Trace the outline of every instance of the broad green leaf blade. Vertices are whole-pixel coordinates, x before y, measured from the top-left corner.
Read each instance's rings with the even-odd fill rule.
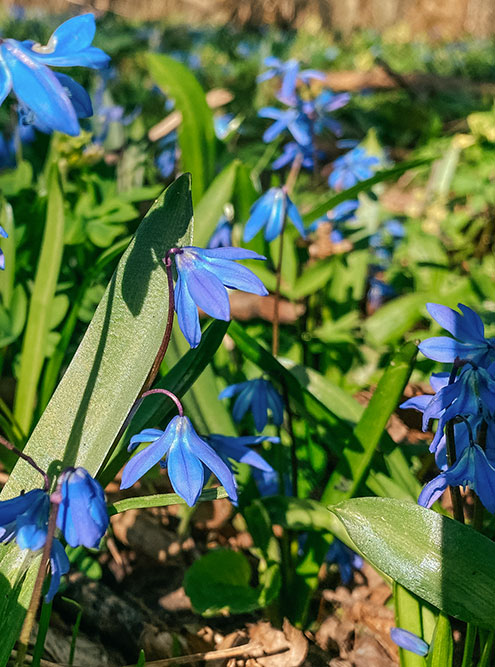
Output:
[[[490,629],[495,626],[495,579],[493,575],[493,564],[495,560],[495,543],[466,525],[410,502],[381,498],[356,498],[329,508],[342,522],[352,542],[371,564],[420,597],[450,616]]]
[[[225,204],[232,202],[234,195],[234,190],[238,168],[240,161],[234,160],[218,174],[201,198],[199,202],[195,207],[195,233],[194,242],[197,247],[205,247],[213,233],[219,220],[223,213]]]
[[[427,166],[432,162],[432,158],[425,158],[401,163],[389,169],[376,172],[372,177],[361,182],[350,188],[328,198],[303,216],[303,221],[307,224],[326,214],[330,210],[340,203],[356,197],[359,193],[370,189],[373,185],[390,180],[394,180],[407,171],[420,167]]]
[[[322,503],[334,503],[351,497],[356,492],[368,469],[375,451],[379,443],[389,418],[394,410],[412,371],[417,352],[416,346],[409,342],[393,357],[386,371],[380,380],[376,389],[360,420],[354,430],[355,439],[361,445],[356,448],[354,444],[346,446],[342,453],[336,468],[330,477],[322,496]]]
[[[46,469],[55,461],[62,461],[64,465],[81,465],[94,475],[98,472],[114,439],[145,381],[163,337],[168,311],[168,286],[162,259],[170,247],[191,242],[192,216],[189,175],[183,175],[160,197],[146,216],[119,264],[71,363],[26,446],[25,452],[34,457],[40,466]],[[10,497],[40,484],[37,473],[21,460],[16,466],[1,496]]]
[[[71,363],[24,450],[46,470],[58,460],[65,465],[84,466],[93,476],[99,471],[122,424],[144,383],[162,340],[168,313],[168,286],[162,259],[170,247],[192,243],[192,211],[189,175],[185,174],[169,187],[149,211],[120,262]],[[13,544],[0,550],[0,574],[6,578],[1,580],[0,598],[12,599],[12,610],[8,618],[0,614],[0,664],[6,659],[15,641],[32,590],[34,565],[20,587],[14,588],[28,557]],[[18,461],[1,495],[5,499],[40,485],[39,475],[26,463]]]
[[[50,329],[50,320],[62,259],[64,244],[64,226],[65,222],[63,193],[61,188],[59,170],[54,162],[49,170],[48,185],[48,201],[44,233],[29,309],[27,324],[23,340],[20,366],[14,404],[14,415],[23,433],[28,436],[31,429],[38,384],[45,357],[47,339]]]
[[[436,626],[428,655],[426,659],[426,663],[427,667],[452,667],[454,650],[453,640],[450,622],[448,618],[445,614],[440,614]]]
[[[179,130],[179,142],[181,149],[181,162],[183,170],[194,174],[193,189],[193,198],[195,205],[199,203],[201,197],[213,179],[215,166],[215,150],[216,140],[212,113],[207,104],[205,94],[196,78],[186,66],[163,54],[148,53],[144,56],[152,78],[163,91],[175,101],[175,108],[181,112],[182,120]]]

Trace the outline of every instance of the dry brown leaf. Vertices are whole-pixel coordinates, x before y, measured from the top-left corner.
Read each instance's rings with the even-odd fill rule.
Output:
[[[308,648],[308,643],[303,633],[292,626],[286,618],[283,624],[283,631],[276,629],[269,622],[260,621],[255,624],[247,624],[250,641],[258,643],[267,654],[275,654],[257,658],[253,664],[264,667],[298,667],[303,664],[307,654]],[[248,667],[249,661],[246,661],[246,667]]]
[[[259,318],[272,322],[275,304],[275,297],[272,295],[262,296],[235,291],[229,294],[231,307],[232,318],[236,320],[243,321]],[[305,307],[301,304],[295,304],[284,299],[279,300],[279,322],[282,324],[290,324],[295,322],[302,316],[305,311]]]

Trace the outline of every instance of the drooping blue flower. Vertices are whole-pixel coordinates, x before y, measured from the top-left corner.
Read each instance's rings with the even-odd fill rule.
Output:
[[[225,247],[230,247],[232,244],[232,226],[228,218],[224,215],[222,215],[208,243],[208,248],[211,249]]]
[[[428,303],[426,307],[433,319],[456,338],[457,340],[444,336],[430,338],[421,342],[419,346],[420,351],[427,357],[436,361],[453,363],[457,357],[462,360],[469,360],[479,365],[486,367],[495,360],[495,338],[487,339],[484,335],[484,325],[478,314],[470,308],[462,304],[457,304],[462,314],[450,308],[440,304]]]
[[[192,348],[197,347],[201,339],[201,332],[197,306],[213,318],[230,321],[230,304],[226,288],[238,289],[243,291],[260,295],[267,295],[268,291],[256,275],[246,267],[234,263],[235,260],[252,259],[266,259],[253,251],[240,248],[225,248],[205,249],[189,246],[180,249],[174,254],[178,276],[175,288],[175,308],[180,328]]]
[[[292,141],[284,145],[282,154],[271,164],[272,169],[277,170],[292,162],[300,155],[302,156],[301,167],[308,169],[313,169],[314,165],[314,158],[321,159],[324,157],[323,151],[317,150],[315,152],[311,144],[304,146],[299,145],[297,142]]]
[[[336,563],[338,566],[342,583],[346,585],[350,583],[352,579],[353,571],[356,569],[362,569],[364,561],[361,556],[360,556],[337,538],[335,538],[329,548],[325,557],[325,561],[332,563]]]
[[[422,639],[413,633],[402,628],[392,628],[390,631],[390,635],[393,642],[399,647],[412,652],[420,656],[427,656],[429,649],[429,645]]]
[[[20,549],[38,550],[43,546],[46,540],[47,528],[50,505],[48,493],[40,489],[35,489],[11,499],[0,502],[0,542],[8,543],[15,537]]]
[[[61,500],[57,517],[57,526],[62,531],[67,542],[71,547],[84,546],[90,548],[96,548],[107,529],[109,521],[104,492],[100,484],[82,467],[66,469],[59,478]]]
[[[329,177],[328,181],[329,185],[337,191],[345,190],[353,186],[357,183],[373,176],[373,167],[379,164],[379,160],[376,156],[369,155],[364,147],[356,147],[344,155],[336,159],[333,164],[333,170]]]
[[[461,455],[452,466],[430,481],[423,489],[418,499],[418,504],[429,508],[441,496],[448,486],[457,486],[468,487],[476,492],[482,503],[490,513],[495,513],[495,468],[488,460],[486,454],[479,445],[473,443],[466,447]]]
[[[237,501],[237,492],[234,478],[230,469],[209,444],[199,437],[188,418],[184,416],[175,416],[163,431],[156,429],[147,429],[131,439],[129,447],[131,451],[141,442],[152,442],[149,446],[139,452],[126,464],[122,476],[121,488],[125,489],[131,486],[159,461],[163,460],[167,468],[170,481],[175,492],[184,499],[189,506],[194,505],[201,493],[204,483],[204,465],[217,477],[233,501]]]
[[[283,131],[288,130],[299,145],[304,146],[311,146],[313,140],[311,126],[307,115],[297,108],[291,108],[283,110],[273,107],[264,107],[259,110],[258,115],[263,118],[268,118],[276,121],[263,133],[263,141],[269,143],[278,137]]]
[[[259,433],[264,429],[268,421],[268,410],[271,410],[273,423],[279,426],[283,423],[283,415],[284,409],[283,400],[281,396],[269,381],[263,378],[251,380],[227,386],[219,395],[219,399],[230,398],[237,395],[232,412],[233,417],[236,422],[240,421],[249,409],[252,411],[256,429]]]
[[[245,242],[250,241],[264,226],[265,230],[264,236],[267,241],[271,242],[281,234],[286,216],[290,219],[303,238],[305,237],[305,231],[303,221],[296,206],[289,197],[284,188],[272,187],[258,199],[251,208],[250,215],[245,227],[243,237]]]
[[[107,65],[109,58],[103,51],[91,45],[95,32],[95,20],[93,14],[85,14],[68,20],[58,27],[51,36],[46,46],[41,46],[31,41],[20,42],[13,39],[3,39],[0,45],[0,105],[12,89],[23,108],[32,114],[35,125],[44,131],[57,130],[76,137],[80,131],[78,119],[91,110],[91,103],[87,94],[82,87],[65,74],[51,72],[48,66],[62,67],[83,66],[98,68]]]
[[[49,588],[44,598],[46,603],[50,603],[53,599],[60,586],[61,576],[68,573],[70,568],[70,562],[64,548],[58,539],[54,538],[52,544],[50,555],[50,559],[51,579]]]
[[[314,79],[319,80],[325,80],[326,76],[323,72],[316,70],[309,69],[305,70],[300,70],[300,64],[297,60],[293,59],[284,62],[275,57],[269,57],[265,59],[264,63],[269,69],[258,76],[256,81],[261,82],[271,79],[276,76],[283,76],[281,88],[278,94],[278,98],[286,104],[295,104],[296,100],[296,86],[299,81],[307,85]]]
[[[326,129],[330,130],[339,138],[342,134],[342,128],[339,122],[330,115],[334,111],[346,105],[350,100],[350,95],[346,93],[337,94],[328,89],[320,93],[317,97],[312,100],[305,100],[302,105],[303,112],[308,116],[312,123],[312,129],[313,135],[318,136]]]
[[[236,461],[247,464],[262,471],[269,472],[273,470],[272,466],[265,461],[265,459],[250,447],[264,442],[279,443],[280,439],[278,437],[258,436],[242,436],[238,437],[232,436],[226,436],[218,434],[210,434],[205,439],[224,461],[231,467],[230,459]]]

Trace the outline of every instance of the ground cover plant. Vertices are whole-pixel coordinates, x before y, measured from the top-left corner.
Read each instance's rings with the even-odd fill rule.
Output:
[[[0,498],[0,664],[109,664],[191,664],[200,660],[249,665],[490,665],[493,658],[495,462],[494,445],[495,385],[494,134],[492,43],[432,45],[363,33],[344,41],[333,35],[138,24],[109,17],[14,15],[2,17],[0,51],[0,221],[1,461],[3,489]]]

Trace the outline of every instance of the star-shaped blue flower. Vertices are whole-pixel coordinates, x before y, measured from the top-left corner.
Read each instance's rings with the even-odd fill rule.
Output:
[[[431,359],[442,362],[454,362],[457,357],[462,360],[469,360],[479,365],[486,367],[495,360],[495,338],[487,339],[484,334],[484,325],[478,314],[466,305],[457,304],[462,314],[444,305],[428,303],[426,307],[433,319],[456,338],[457,340],[444,336],[428,338],[420,343],[419,348],[424,355]]]
[[[209,444],[199,437],[188,418],[178,415],[171,420],[164,431],[157,429],[146,429],[131,439],[129,447],[131,451],[141,442],[152,442],[149,446],[136,454],[125,466],[122,477],[121,488],[125,489],[130,487],[159,461],[164,461],[168,471],[170,481],[175,492],[184,499],[189,506],[193,506],[199,497],[204,486],[204,465],[217,477],[233,501],[237,501],[237,492],[234,477],[231,470]]]
[[[276,121],[263,133],[263,141],[269,143],[278,137],[283,131],[288,130],[299,145],[308,147],[312,145],[312,139],[311,125],[307,116],[300,110],[296,108],[291,108],[283,110],[273,107],[264,107],[259,110],[258,115],[263,118],[268,118]]]
[[[264,63],[269,69],[258,76],[256,81],[261,82],[271,79],[276,76],[282,76],[282,83],[281,88],[278,94],[278,98],[286,104],[295,104],[297,100],[296,93],[296,86],[299,81],[307,85],[314,79],[319,80],[325,80],[326,76],[323,72],[311,69],[301,70],[299,61],[295,59],[291,59],[285,62],[275,57],[269,57],[265,59]]]
[[[303,238],[305,237],[305,231],[303,221],[296,206],[289,197],[284,188],[273,187],[260,197],[253,205],[250,212],[250,217],[246,224],[243,237],[245,242],[250,241],[263,227],[265,230],[264,237],[268,242],[272,241],[279,236],[282,230],[286,216],[290,219]]]
[[[353,186],[357,183],[373,176],[373,167],[379,164],[379,158],[369,155],[363,147],[356,147],[344,155],[336,159],[333,164],[333,170],[329,177],[328,182],[331,187],[338,191],[343,191]]]
[[[225,248],[205,249],[190,246],[177,249],[175,259],[178,276],[174,294],[175,298],[175,309],[177,313],[180,329],[192,348],[197,347],[201,339],[201,332],[197,307],[212,317],[226,321],[230,320],[230,304],[226,288],[238,289],[247,292],[265,296],[268,292],[258,277],[246,267],[234,263],[235,260],[252,259],[264,260],[264,257],[252,251],[240,248]]]
[[[107,529],[109,522],[104,492],[100,484],[92,478],[88,471],[81,467],[65,469],[59,480],[61,497],[57,519],[57,525],[62,531],[69,545],[75,547],[82,545],[88,548],[96,548]]]
[[[283,415],[284,409],[282,397],[268,380],[259,378],[227,386],[219,395],[219,399],[230,398],[237,395],[232,412],[233,417],[236,422],[240,421],[249,409],[252,411],[256,429],[259,433],[264,429],[268,421],[268,410],[271,410],[273,422],[277,425],[281,425],[283,421]]]
[[[41,46],[31,41],[20,42],[14,39],[3,39],[0,44],[0,105],[12,89],[26,113],[32,113],[35,124],[45,131],[57,130],[76,137],[80,131],[78,118],[92,111],[89,97],[82,87],[65,74],[51,72],[48,66],[62,67],[77,66],[84,66],[97,68],[105,66],[109,61],[109,57],[101,50],[91,45],[95,32],[95,22],[93,14],[85,14],[68,20],[59,26],[51,36],[46,46]]]

